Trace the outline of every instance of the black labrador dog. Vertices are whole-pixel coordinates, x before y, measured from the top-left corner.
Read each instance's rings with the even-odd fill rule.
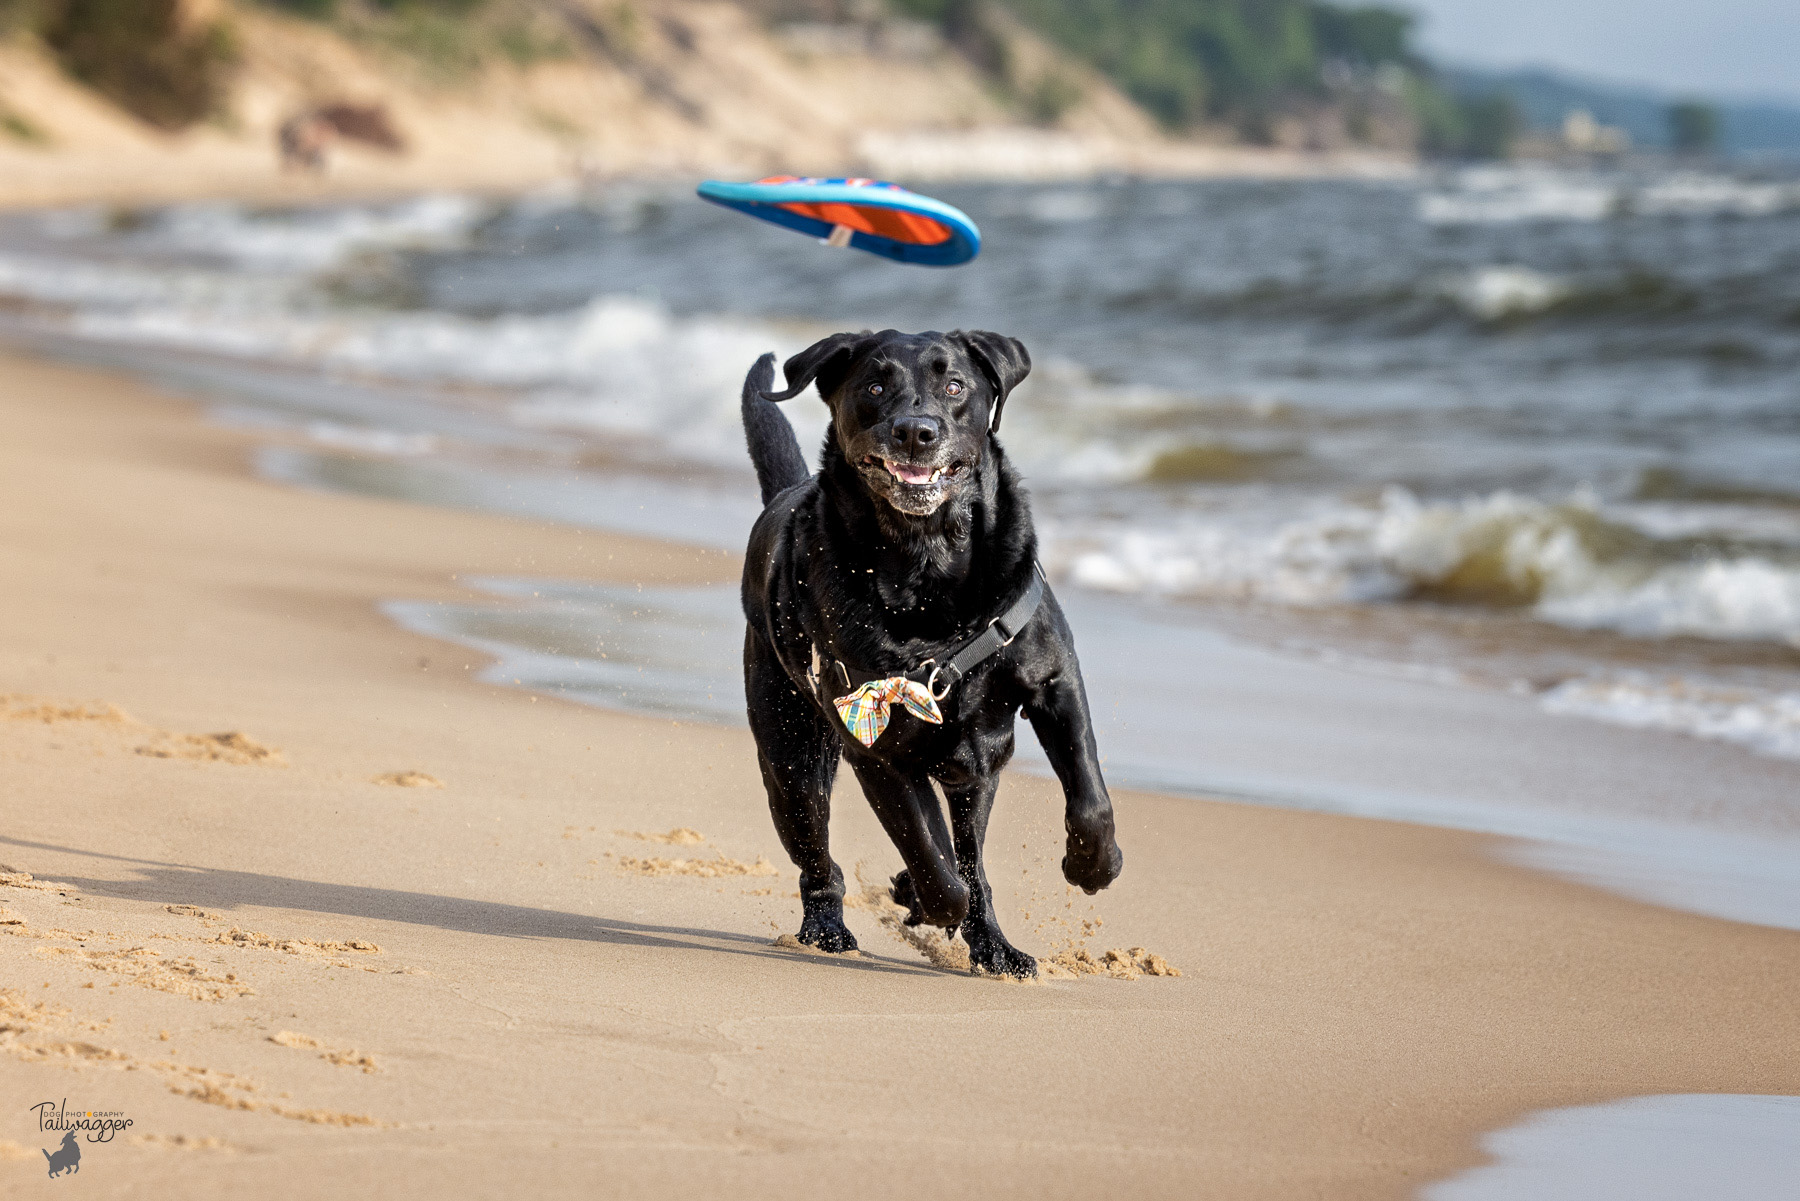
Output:
[[[975,970],[1019,977],[1036,975],[1036,960],[1008,944],[995,919],[981,854],[1001,769],[1013,755],[1016,713],[1025,710],[1066,795],[1064,877],[1091,893],[1109,885],[1122,871],[1110,798],[1100,771],[1090,713],[1069,626],[1042,578],[1027,497],[995,434],[1006,398],[1031,367],[1019,341],[984,331],[908,334],[890,331],[832,335],[786,361],[787,390],[772,393],[774,355],[761,358],[746,377],[741,412],[765,507],[750,536],[741,589],[748,625],[744,656],[748,714],[778,836],[800,872],[801,942],[834,953],[857,947],[841,915],[845,881],[828,848],[829,801],[840,756],[846,757],[906,867],[893,881],[893,899],[910,909],[908,921],[963,931]],[[810,472],[791,426],[776,405],[816,383],[832,415],[817,476]],[[951,810],[949,829],[932,781],[940,783]]]

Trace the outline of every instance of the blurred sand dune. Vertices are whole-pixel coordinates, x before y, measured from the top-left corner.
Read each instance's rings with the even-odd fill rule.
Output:
[[[518,61],[499,55],[450,71],[328,25],[245,5],[222,7],[239,57],[221,114],[176,134],[156,129],[69,78],[43,49],[26,40],[0,41],[0,114],[11,122],[0,134],[0,207],[86,202],[141,203],[222,196],[274,200],[441,189],[514,190],[570,181],[651,175],[869,172],[907,177],[1060,178],[1115,171],[1187,175],[1393,172],[1404,160],[1368,152],[1323,154],[1175,141],[1105,79],[1019,28],[1008,27],[1009,70],[1073,81],[1070,102],[1052,119],[1034,121],[964,57],[926,39],[808,37],[809,26],[769,27],[736,4],[656,0],[620,29],[619,7],[573,0],[554,9],[571,39],[558,53]],[[277,147],[279,129],[300,115],[330,105],[358,106],[383,113],[406,147],[400,154],[346,138],[334,142],[323,172],[283,171]]]

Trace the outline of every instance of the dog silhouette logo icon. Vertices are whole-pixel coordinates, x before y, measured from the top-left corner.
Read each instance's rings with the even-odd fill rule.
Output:
[[[81,1155],[80,1149],[75,1133],[71,1131],[64,1135],[60,1149],[54,1154],[47,1150],[43,1152],[48,1162],[49,1168],[48,1175],[53,1178],[65,1172],[78,1172]]]

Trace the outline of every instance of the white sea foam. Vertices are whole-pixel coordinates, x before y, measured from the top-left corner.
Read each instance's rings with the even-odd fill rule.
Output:
[[[1341,509],[1278,524],[1191,521],[1167,531],[1136,528],[1128,524],[1093,527],[1045,526],[1045,556],[1053,570],[1064,570],[1077,585],[1111,592],[1180,595],[1236,600],[1265,600],[1301,606],[1394,599],[1404,591],[1404,579],[1381,563],[1371,548],[1376,515],[1363,510]]]
[[[1570,288],[1565,280],[1526,267],[1511,265],[1499,265],[1480,268],[1445,282],[1444,291],[1475,317],[1490,321],[1509,316],[1542,311],[1569,294]]]
[[[348,329],[321,352],[325,364],[387,377],[485,383],[522,389],[530,395],[513,405],[513,416],[524,425],[636,436],[657,442],[673,457],[736,466],[744,462],[738,400],[745,371],[760,355],[774,350],[781,358],[800,349],[807,339],[755,323],[719,318],[675,318],[654,302],[606,295],[570,313],[533,317],[506,317],[485,321],[435,314],[379,320]],[[823,435],[826,411],[816,398],[806,394],[782,406],[809,453]]]
[[[1095,219],[1105,210],[1102,195],[1092,191],[1063,191],[1033,192],[1027,199],[1024,206],[1026,212],[1032,217],[1047,224],[1079,223]]]
[[[1629,196],[1628,204],[1636,212],[1753,217],[1769,216],[1800,207],[1800,184],[1737,180],[1732,177],[1684,172],[1653,182]]]
[[[432,453],[439,448],[439,439],[432,434],[409,433],[365,426],[351,426],[329,421],[312,421],[304,427],[305,434],[313,442],[325,447],[388,457],[415,457]]]
[[[148,228],[131,235],[134,248],[151,256],[128,259],[64,253],[59,243],[93,233],[81,221],[44,219],[45,235],[36,248],[0,254],[0,294],[79,309],[75,332],[92,337],[176,345],[239,355],[302,353],[351,317],[325,318],[309,278],[372,249],[447,248],[463,242],[485,211],[471,198],[439,195],[392,206],[335,208],[262,213],[232,204],[178,206],[162,212]],[[204,260],[227,260],[214,267]]]
[[[1617,187],[1596,178],[1542,169],[1472,168],[1457,174],[1447,187],[1420,194],[1418,212],[1424,221],[1436,224],[1507,223],[1534,220],[1599,220],[1615,213],[1619,199]]]
[[[1720,503],[1695,504],[1663,502],[1616,502],[1603,507],[1607,519],[1640,531],[1655,539],[1718,537],[1800,545],[1800,509],[1767,507],[1748,504]]]
[[[266,289],[195,287],[171,297],[169,288],[135,290],[102,280],[69,299],[105,299],[69,318],[72,331],[97,340],[172,347],[304,365],[386,379],[507,388],[521,393],[513,414],[523,424],[625,434],[660,442],[673,457],[741,465],[743,457],[738,397],[744,373],[761,353],[791,354],[805,344],[805,336],[748,321],[706,317],[677,318],[655,303],[632,297],[602,296],[570,312],[485,319],[443,313],[311,309]],[[801,397],[783,406],[806,446],[815,445],[825,429],[824,409],[814,398]],[[31,277],[34,292],[54,291],[48,266]],[[0,261],[0,288],[6,285],[5,261]]]
[[[265,212],[230,203],[183,205],[165,211],[144,238],[150,245],[225,257],[250,269],[319,270],[331,267],[360,252],[381,249],[447,249],[461,244],[485,214],[486,207],[470,196],[443,194],[420,197],[395,205],[338,207]]]
[[[1530,165],[1472,168],[1456,173],[1437,188],[1420,193],[1417,209],[1422,220],[1435,224],[1498,224],[1528,221],[1591,221],[1632,214],[1764,217],[1800,208],[1800,184],[1736,179],[1730,176],[1686,171],[1645,178],[1572,171]]]
[[[291,293],[291,287],[199,268],[142,267],[31,253],[0,254],[0,293],[51,305],[90,306],[108,310],[218,308],[280,305]]]
[[[1585,717],[1631,727],[1671,731],[1741,745],[1764,754],[1800,760],[1800,693],[1705,685],[1677,678],[1655,679],[1638,673],[1605,678],[1581,678],[1565,681],[1544,693],[1540,703],[1547,712]]]
[[[744,373],[761,353],[792,354],[823,332],[720,316],[674,316],[661,304],[635,296],[604,294],[568,311],[483,318],[432,310],[396,311],[323,305],[305,274],[103,263],[88,259],[0,254],[0,292],[69,307],[69,332],[99,341],[171,348],[324,369],[382,379],[496,387],[522,393],[512,413],[522,424],[628,435],[660,442],[673,458],[743,465],[738,397]],[[1153,428],[1171,412],[1202,420],[1210,410],[1196,398],[1149,387],[1101,383],[1076,364],[1051,360],[1041,363],[1009,409],[1006,444],[1034,480],[1062,483],[1128,482],[1142,479],[1161,453],[1183,446],[1183,434]],[[252,228],[237,245],[244,255],[322,261],[357,244],[370,228],[360,218],[321,234],[317,242],[285,230],[265,246]],[[825,431],[825,408],[809,393],[782,406],[809,455]],[[432,221],[375,223],[378,230],[455,229],[450,215]],[[1233,401],[1232,416],[1274,417],[1274,401]],[[219,220],[230,228],[255,221],[229,209]],[[197,231],[214,218],[182,217]]]
[[[1077,363],[1046,356],[1033,364],[1032,372],[1007,404],[1004,442],[1010,456],[1032,481],[1065,484],[1135,483],[1147,479],[1161,456],[1202,446],[1227,453],[1279,450],[1292,444],[1291,408],[1277,397],[1266,395],[1204,395],[1151,386],[1103,381]]]
[[[1052,527],[1047,555],[1077,584],[1109,591],[1155,593],[1312,605],[1390,600],[1418,594],[1526,607],[1543,619],[1574,627],[1611,629],[1647,637],[1686,634],[1715,638],[1776,640],[1800,645],[1800,565],[1747,553],[1731,556],[1721,552],[1696,560],[1659,557],[1659,546],[1607,522],[1595,502],[1581,497],[1556,505],[1504,492],[1455,502],[1425,502],[1396,487],[1373,506],[1321,505],[1305,515],[1275,522],[1226,515],[1155,532],[1124,522],[1067,523]]]
[[[1641,636],[1694,635],[1711,638],[1780,640],[1800,647],[1800,569],[1754,557],[1735,558],[1711,558],[1698,563],[1660,568],[1634,584],[1618,578],[1632,573],[1600,569],[1581,572],[1591,581],[1544,597],[1536,607],[1539,617],[1577,628],[1612,629]]]
[[[559,389],[515,406],[515,417],[526,424],[629,434],[660,440],[672,455],[732,466],[745,463],[739,397],[745,372],[759,355],[773,351],[780,359],[802,348],[809,339],[752,322],[717,318],[674,318],[657,305],[633,299],[601,298],[582,311],[549,359],[568,364]],[[826,408],[814,395],[804,394],[781,406],[810,458],[826,427]]]
[[[750,320],[715,316],[678,317],[656,302],[629,295],[602,295],[566,311],[481,318],[445,312],[342,308],[318,303],[304,276],[108,265],[43,256],[0,256],[0,291],[71,305],[67,328],[80,336],[108,342],[166,347],[311,367],[375,378],[509,389],[521,394],[511,413],[522,425],[630,435],[661,442],[672,457],[741,466],[743,459],[738,397],[744,373],[761,353],[792,354],[811,340],[810,332]],[[1063,483],[1127,482],[1143,478],[1160,453],[1182,446],[1182,434],[1138,428],[1178,411],[1199,418],[1210,410],[1195,398],[1148,387],[1100,383],[1076,364],[1051,360],[1041,363],[1008,411],[1007,446],[1035,480]],[[825,408],[810,393],[783,405],[809,455],[825,430]],[[1274,401],[1232,400],[1232,415],[1264,420],[1277,414]]]

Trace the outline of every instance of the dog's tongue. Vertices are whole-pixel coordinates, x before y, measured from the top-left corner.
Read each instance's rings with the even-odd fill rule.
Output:
[[[911,484],[921,484],[929,482],[933,473],[931,468],[912,466],[889,462],[888,466],[891,473],[901,481]]]

